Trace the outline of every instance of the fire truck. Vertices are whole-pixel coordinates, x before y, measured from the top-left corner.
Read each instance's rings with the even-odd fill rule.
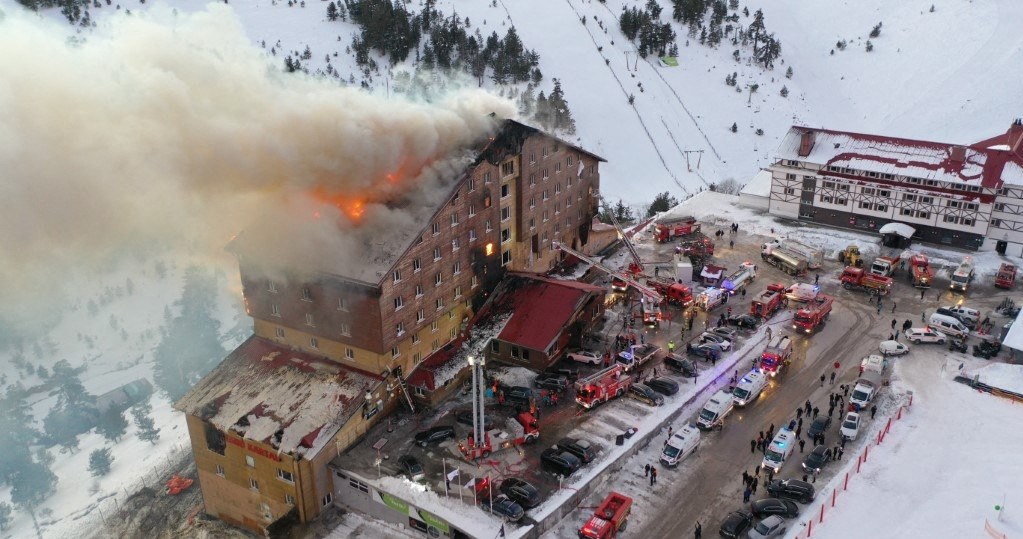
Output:
[[[950,288],[953,292],[957,291],[966,292],[975,275],[972,257],[966,256],[961,263],[953,273],[950,278]]]
[[[684,308],[690,306],[694,300],[692,293],[691,288],[685,285],[665,280],[652,278],[648,278],[646,283],[663,296],[669,302],[680,306]]]
[[[697,297],[695,301],[696,306],[706,311],[709,311],[720,305],[724,304],[727,300],[728,292],[720,288],[708,288]]]
[[[614,539],[625,529],[633,501],[630,497],[612,491],[597,508],[594,514],[578,533],[580,539]]]
[[[575,384],[576,396],[576,402],[586,409],[590,409],[598,405],[623,395],[627,392],[633,381],[631,377],[625,373],[624,367],[618,363],[584,378],[577,380]]]
[[[533,415],[527,412],[521,412],[516,418],[507,420],[507,430],[495,429],[485,432],[482,443],[478,443],[470,436],[465,444],[459,443],[458,446],[463,455],[467,460],[472,461],[482,458],[487,458],[491,453],[512,447],[534,443],[538,438],[540,433],[537,421]]]
[[[916,254],[910,257],[910,262],[911,270],[909,278],[914,287],[921,288],[930,288],[933,282],[934,274],[934,270],[930,267],[927,257],[921,254]]]
[[[750,308],[750,314],[766,319],[770,318],[775,312],[787,305],[787,300],[784,293],[786,289],[783,284],[774,283],[769,285],[765,291],[753,298]]]
[[[646,284],[642,284],[623,272],[611,269],[589,256],[556,242],[552,242],[553,248],[569,254],[577,258],[581,261],[599,269],[612,277],[612,290],[625,292],[628,288],[632,288],[640,293],[642,300],[643,323],[655,324],[661,320],[662,316],[659,305],[663,298],[659,292]]]
[[[999,288],[1010,289],[1013,287],[1016,274],[1016,266],[1010,263],[1002,263],[995,278],[995,286]]]
[[[870,273],[861,268],[847,266],[841,275],[840,280],[845,288],[849,290],[863,290],[867,292],[871,295],[888,295],[892,282],[892,278]]]
[[[895,272],[901,262],[901,258],[898,256],[882,256],[875,258],[870,268],[870,273],[887,277],[891,277]]]
[[[760,358],[760,369],[771,376],[774,377],[786,369],[789,363],[793,349],[793,345],[790,337],[786,335],[780,335],[774,337],[765,349]]]
[[[697,223],[695,217],[686,217],[666,219],[655,222],[654,227],[654,237],[657,242],[662,243],[670,242],[677,238],[697,233],[701,231],[701,225]]]
[[[746,261],[734,272],[723,280],[722,287],[733,295],[742,290],[755,279],[757,272],[757,266],[750,261]]]
[[[700,234],[698,238],[682,242],[679,247],[681,254],[688,257],[701,259],[708,258],[714,255],[715,249],[714,243],[706,235]]]
[[[833,303],[833,298],[824,294],[819,294],[815,299],[808,302],[795,314],[794,318],[793,329],[804,332],[808,334],[812,333],[825,323],[829,317]]]

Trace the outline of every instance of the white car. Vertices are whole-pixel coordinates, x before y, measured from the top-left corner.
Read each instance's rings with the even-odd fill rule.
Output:
[[[899,356],[909,353],[909,347],[906,345],[897,341],[891,340],[881,341],[879,345],[879,351],[886,356]]]
[[[950,305],[948,306],[943,306],[942,309],[946,309],[962,320],[968,321],[975,326],[980,321],[981,315],[979,310],[967,307]]]
[[[596,352],[585,350],[577,350],[567,354],[568,358],[578,362],[598,365],[602,363],[604,359],[602,355]]]
[[[932,343],[945,344],[947,339],[946,335],[927,327],[923,328],[910,328],[906,333],[906,338],[911,342],[915,344],[928,343]]]
[[[718,344],[723,351],[728,351],[731,347],[731,341],[723,336],[710,332],[705,332],[700,335],[698,342],[701,344],[706,343],[711,343]]]
[[[851,441],[857,438],[860,422],[860,415],[855,412],[848,412],[841,425],[840,431],[842,436],[847,440]]]

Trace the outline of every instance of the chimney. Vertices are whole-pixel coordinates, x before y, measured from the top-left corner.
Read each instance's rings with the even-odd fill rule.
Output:
[[[951,147],[950,155],[950,159],[952,163],[963,164],[965,160],[966,147],[957,145]]]
[[[815,134],[811,129],[802,130],[798,155],[801,157],[808,157],[814,145],[815,139]]]
[[[1006,143],[1011,151],[1019,155],[1023,156],[1023,120],[1017,118],[1011,125],[1006,134]]]

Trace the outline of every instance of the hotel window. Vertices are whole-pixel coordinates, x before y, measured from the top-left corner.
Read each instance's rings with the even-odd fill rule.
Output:
[[[490,220],[487,220],[485,224],[485,228],[486,232],[490,232],[494,229]]]
[[[431,324],[431,332],[433,332],[438,331],[439,327],[439,322],[437,321],[433,321]]]
[[[396,346],[392,347],[391,354],[392,352],[392,358],[397,357],[400,355],[400,350],[399,346],[395,345]]]
[[[529,200],[529,208],[534,208],[536,204],[535,201],[535,196],[531,196]]]
[[[557,195],[561,194],[562,190],[560,182],[557,182],[555,188],[555,194]]]
[[[438,273],[435,274],[435,286],[440,286],[443,282],[443,278],[442,274],[438,272]]]
[[[435,247],[433,251],[434,261],[437,261],[441,259],[441,251],[440,247]]]
[[[271,315],[274,316],[280,317],[281,315],[279,309],[279,307],[275,304],[271,304]]]
[[[439,235],[440,231],[440,228],[439,223],[434,223],[431,225],[432,233],[434,236]]]
[[[965,217],[961,219],[961,224],[965,226],[973,226],[974,222],[974,220],[970,218],[965,218]]]
[[[505,207],[501,209],[501,221],[505,221],[509,219],[510,219],[510,209],[509,207]]]
[[[404,322],[400,322],[396,324],[396,334],[399,338],[400,337],[405,333],[405,329]]]
[[[394,307],[396,311],[401,309],[403,306],[403,298],[400,296],[396,296],[393,301],[394,303]]]
[[[353,349],[349,347],[350,348],[346,348],[345,353],[345,357],[350,360],[354,360],[355,358],[355,354]]]
[[[461,270],[461,267],[460,260],[459,262],[455,262],[453,265],[453,274],[458,275],[456,274],[460,274]]]
[[[510,185],[507,183],[501,185],[501,198],[505,198],[509,196],[510,192]]]
[[[424,321],[425,319],[425,313],[424,309],[418,309],[416,317],[416,321],[420,323]]]
[[[456,329],[455,328],[451,328],[449,331],[449,339],[455,339],[457,335]]]
[[[451,244],[452,242],[452,251],[456,251],[460,249],[460,239],[458,238],[453,238]]]
[[[508,229],[502,229],[501,234],[501,241],[502,243],[506,242],[510,240],[510,230]]]
[[[394,270],[392,274],[392,278],[394,283],[399,283],[402,279],[400,270]]]
[[[278,291],[277,284],[276,282],[272,280],[267,280],[268,291],[272,293],[276,293]]]
[[[484,182],[486,183],[490,183],[491,181],[491,173],[488,171],[484,173]]]
[[[351,336],[351,329],[349,324],[345,323],[341,323],[340,326],[340,331],[343,336]]]
[[[313,314],[309,313],[305,313],[305,322],[307,326],[315,327],[314,317]]]
[[[412,265],[413,267],[414,272],[417,272],[421,270],[421,259],[419,258],[415,258]]]
[[[876,189],[872,188],[863,188],[861,192],[865,195],[875,195],[876,191]]]
[[[1001,223],[1001,220],[999,219],[991,219],[991,225],[994,227],[1000,227]]]
[[[285,493],[285,503],[290,506],[293,506],[295,502],[294,498],[291,494],[287,493]]]
[[[469,190],[470,192],[475,190],[477,186],[477,180],[474,178],[470,178],[469,181]]]
[[[555,207],[555,215],[560,214],[560,203],[558,202],[556,202]]]
[[[310,347],[314,349],[318,349],[318,339],[314,337],[310,337]]]
[[[259,491],[259,487],[258,482],[256,479],[252,478],[249,479],[250,485],[250,489],[255,491]]]
[[[549,173],[547,168],[543,168],[545,169],[542,169],[542,179],[545,181],[549,179]]]
[[[536,162],[535,152],[531,152],[530,154],[529,161],[531,164],[535,164]]]
[[[555,164],[555,173],[560,173],[562,170],[562,165],[560,162]]]
[[[276,330],[276,334],[277,338],[284,339],[285,337],[285,331],[282,327],[277,327]]]
[[[884,212],[888,210],[887,206],[882,204],[876,204],[875,206],[875,210],[880,212]]]
[[[424,294],[423,289],[421,284],[417,284],[415,288],[415,294],[417,298],[422,297]]]
[[[549,155],[549,148],[546,146],[545,145],[542,149],[542,156],[544,157],[548,157]]]
[[[459,223],[459,218],[457,213],[452,213],[450,218],[451,222],[451,226],[454,227],[458,225]]]
[[[975,203],[965,203],[965,209],[974,211],[978,209],[978,205]]]
[[[529,185],[530,187],[535,186],[536,182],[535,175],[535,173],[530,173],[529,176]]]
[[[542,217],[543,222],[547,222],[549,219],[549,211],[544,209]]]
[[[547,201],[545,200],[549,200],[549,191],[546,189],[544,189],[542,193],[542,200]]]
[[[444,307],[444,303],[443,299],[439,298],[435,300],[435,309],[439,311],[443,309]]]
[[[900,215],[907,216],[912,216],[914,213],[914,211],[910,209],[906,208],[902,208],[900,211]]]
[[[246,465],[249,467],[255,467],[255,463],[254,458],[250,455],[246,455],[245,457]]]
[[[344,311],[348,311],[349,307],[348,302],[346,298],[338,298],[338,310]]]
[[[474,241],[477,239],[477,235],[475,229],[470,229],[469,232],[469,241]]]
[[[216,468],[216,473],[217,475],[222,477],[226,477],[226,475],[223,466],[217,463]]]
[[[301,291],[302,298],[301,299],[305,301],[312,301],[312,299],[311,290],[307,287],[303,287]]]
[[[412,343],[415,344],[419,343],[420,342],[420,338],[418,333],[414,333],[412,336]]]
[[[888,190],[880,190],[878,193],[879,196],[884,197],[890,197],[891,192]]]
[[[286,482],[294,484],[294,477],[292,472],[286,471],[282,469],[278,468],[277,471],[277,477],[282,480]]]
[[[502,266],[509,264],[511,261],[511,252],[509,251],[504,251],[502,254]]]
[[[797,179],[795,174],[792,174],[790,173],[785,175],[787,180],[791,180],[793,181]]]
[[[456,299],[460,298],[462,295],[462,290],[461,286],[456,286],[454,290],[454,295],[452,296]]]
[[[945,215],[943,219],[944,223],[956,223],[958,222],[958,218],[954,216],[950,215]]]
[[[475,216],[477,212],[475,204],[470,204],[468,210],[468,214],[470,217]]]

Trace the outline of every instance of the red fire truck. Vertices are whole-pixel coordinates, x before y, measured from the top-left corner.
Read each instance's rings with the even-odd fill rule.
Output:
[[[888,295],[892,282],[892,278],[870,273],[861,268],[847,266],[841,275],[840,280],[845,288],[849,290],[865,290],[871,295]]]
[[[493,452],[512,447],[535,442],[538,438],[540,433],[537,421],[533,415],[527,412],[522,412],[514,419],[509,419],[506,426],[509,427],[506,431],[496,428],[484,433],[483,443],[478,443],[470,436],[466,444],[458,443],[459,448],[466,459],[472,461],[482,458],[486,458]]]
[[[773,283],[768,286],[766,290],[754,298],[750,306],[750,314],[766,319],[770,318],[775,312],[787,305],[787,300],[785,296],[786,287],[783,284]]]
[[[576,402],[586,409],[590,409],[598,405],[625,394],[628,390],[632,383],[632,378],[625,374],[624,367],[620,364],[616,364],[583,378],[577,380],[575,384],[576,396]]]
[[[1016,266],[1009,263],[1002,263],[995,278],[995,286],[999,288],[1010,289],[1013,287],[1016,274]]]
[[[762,371],[773,377],[777,376],[779,372],[783,372],[789,364],[793,348],[792,339],[786,335],[776,335],[768,344],[761,356],[759,364]]]
[[[697,238],[682,242],[679,247],[679,251],[681,255],[697,258],[709,258],[713,256],[715,251],[714,243],[705,235],[699,234]]]
[[[579,530],[579,539],[614,539],[625,529],[633,501],[632,498],[612,491],[598,507],[588,522]]]
[[[664,243],[669,242],[677,238],[695,233],[701,231],[701,226],[694,217],[681,217],[683,218],[668,219],[660,221],[655,224],[654,236],[657,242]]]
[[[680,306],[684,308],[692,304],[694,300],[692,293],[691,288],[685,285],[655,278],[649,278],[646,283],[657,291],[669,302]]]
[[[921,288],[930,288],[933,282],[934,274],[934,270],[930,267],[927,257],[921,254],[916,254],[910,257],[911,272],[910,273],[910,279],[914,287]]]
[[[816,298],[808,302],[795,314],[794,318],[793,329],[810,334],[817,330],[829,317],[833,303],[833,298],[824,294],[818,294]]]

